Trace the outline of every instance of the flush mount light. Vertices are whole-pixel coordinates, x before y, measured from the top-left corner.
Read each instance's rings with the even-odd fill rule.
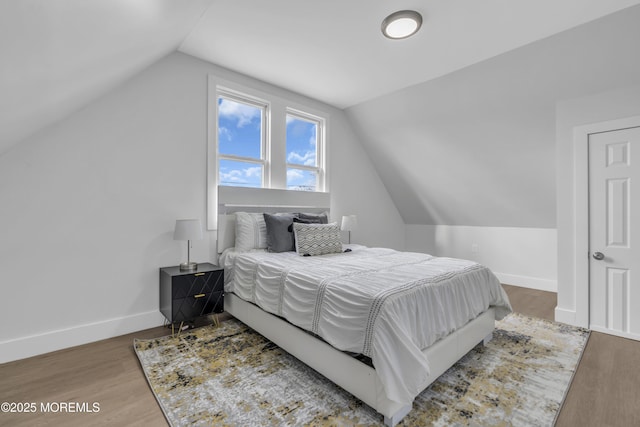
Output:
[[[404,10],[395,12],[385,18],[382,22],[382,27],[381,25],[382,32],[387,38],[394,39],[403,39],[411,36],[417,32],[421,26],[422,22],[422,17],[418,12],[410,10]]]

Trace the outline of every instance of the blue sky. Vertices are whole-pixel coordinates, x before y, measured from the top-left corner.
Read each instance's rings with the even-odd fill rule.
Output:
[[[260,159],[261,141],[261,112],[260,108],[222,98],[218,98],[218,105],[219,116],[218,129],[219,153],[224,154]],[[316,165],[317,124],[291,115],[287,115],[286,129],[287,133],[286,149],[287,163],[312,166]],[[261,165],[245,162],[227,160],[222,159],[219,166],[219,176],[221,185],[261,186],[262,169]],[[316,183],[316,178],[313,172],[288,167],[287,174],[287,188],[308,189],[315,189]]]

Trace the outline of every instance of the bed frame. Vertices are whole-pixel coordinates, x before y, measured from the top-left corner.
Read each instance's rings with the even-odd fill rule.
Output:
[[[277,316],[264,311],[252,303],[244,301],[231,292],[224,295],[225,310],[232,315],[280,347],[373,408],[384,416],[385,425],[393,427],[412,410],[412,405],[399,403],[388,399],[375,369],[353,357],[337,349]],[[250,211],[275,212],[303,210],[308,211],[328,211],[329,194],[325,193],[291,192],[285,190],[253,189],[230,187],[219,187],[218,199],[219,207],[218,252],[233,242],[228,235],[233,232],[232,219],[227,215],[236,211]],[[485,344],[491,339],[495,324],[495,310],[491,308],[456,331],[422,351],[430,362],[431,373],[421,386],[422,391],[480,342]],[[305,193],[296,199],[294,193]]]

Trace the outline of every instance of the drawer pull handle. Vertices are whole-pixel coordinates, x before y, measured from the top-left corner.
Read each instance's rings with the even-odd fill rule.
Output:
[[[194,298],[201,298],[205,296],[207,294],[202,293],[204,294],[200,294],[194,295]]]
[[[195,276],[201,276],[205,275],[205,273],[195,273]]]

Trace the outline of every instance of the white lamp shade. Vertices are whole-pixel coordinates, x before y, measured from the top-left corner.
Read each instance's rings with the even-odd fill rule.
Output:
[[[199,240],[203,239],[203,232],[200,220],[198,219],[184,219],[180,220],[176,220],[175,229],[173,239],[176,240]]]
[[[348,215],[342,217],[341,230],[346,231],[352,231],[356,229],[357,227],[357,216],[355,215]]]

